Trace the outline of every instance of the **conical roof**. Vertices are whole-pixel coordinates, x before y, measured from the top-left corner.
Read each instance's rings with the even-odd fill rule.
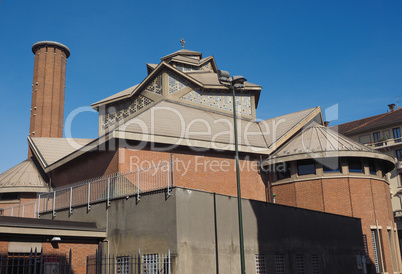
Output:
[[[264,163],[264,165],[271,164],[277,162],[282,162],[305,159],[311,158],[315,159],[319,158],[340,157],[353,157],[374,158],[384,160],[388,169],[392,170],[394,165],[394,161],[392,157],[381,153],[368,147],[353,141],[350,139],[327,127],[314,123],[304,128],[294,137],[269,157]]]
[[[38,170],[37,165],[32,158],[29,158],[20,163],[19,164],[0,174],[0,193],[13,192],[40,192],[48,190],[48,185],[44,178],[45,176]]]

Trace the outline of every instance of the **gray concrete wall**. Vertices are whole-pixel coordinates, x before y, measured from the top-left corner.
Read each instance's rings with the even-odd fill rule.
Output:
[[[256,273],[255,254],[266,255],[268,273],[273,273],[275,269],[275,254],[281,254],[285,255],[286,273],[296,273],[295,264],[296,254],[304,254],[305,273],[311,273],[311,255],[319,255],[321,266],[321,273],[358,273],[356,255],[364,253],[360,219],[352,218],[273,204],[247,200],[242,201],[243,214],[246,273]],[[178,242],[178,273],[240,273],[240,260],[237,211],[237,198],[183,189],[176,189],[176,199]]]
[[[105,202],[93,204],[88,212],[86,206],[75,208],[70,216],[68,210],[58,211],[53,219],[60,220],[83,221],[96,222],[99,228],[103,228],[107,227],[107,236],[106,240],[109,240],[109,251],[111,255],[136,254],[140,248],[142,253],[167,253],[169,248],[174,255],[177,251],[176,246],[176,205],[175,192],[168,198],[164,192],[142,195],[139,202],[134,195],[127,199],[117,199],[111,201],[110,207],[107,207]],[[42,214],[40,218],[51,219],[51,214]],[[103,241],[102,245],[105,253],[107,250],[107,243]]]
[[[174,273],[240,273],[240,261],[237,210],[237,199],[233,197],[179,188],[174,188],[171,196],[167,198],[165,192],[143,195],[138,203],[136,197],[111,201],[111,205],[107,210],[105,203],[93,204],[89,212],[85,207],[75,208],[71,217],[66,210],[57,212],[55,219],[96,222],[99,227],[107,227],[110,255],[135,254],[140,247],[142,253],[166,253],[169,248],[174,256]],[[275,271],[275,254],[284,254],[287,273],[295,272],[295,254],[304,254],[305,273],[311,273],[311,255],[319,255],[322,273],[358,273],[356,259],[356,255],[363,254],[363,248],[360,219],[351,218],[279,205],[247,200],[242,201],[245,245],[246,273],[256,273],[255,254],[266,255],[268,274]],[[43,214],[41,218],[51,218],[51,214]],[[102,243],[103,252],[106,252],[107,243]]]

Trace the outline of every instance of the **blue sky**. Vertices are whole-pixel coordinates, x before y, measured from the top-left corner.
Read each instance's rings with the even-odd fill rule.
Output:
[[[46,40],[56,41],[64,44],[70,48],[72,56],[68,59],[65,106],[65,116],[78,107],[85,106],[140,82],[146,75],[146,63],[158,63],[161,57],[180,49],[180,37],[186,40],[185,48],[202,52],[205,57],[213,54],[219,68],[230,71],[234,75],[243,75],[251,82],[263,86],[257,114],[258,118],[265,119],[320,105],[324,109],[338,103],[338,121],[331,121],[332,125],[386,112],[388,103],[396,103],[396,96],[400,96],[402,107],[402,0],[374,1],[200,1],[74,1],[39,1],[1,0],[0,5],[0,140],[2,145],[0,161],[0,173],[26,159],[34,58],[30,47],[36,42]],[[73,136],[80,138],[97,138],[97,114],[89,113],[80,114],[73,122]]]

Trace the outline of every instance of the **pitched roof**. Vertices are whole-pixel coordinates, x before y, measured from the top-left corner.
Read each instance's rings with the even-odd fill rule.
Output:
[[[324,126],[314,123],[312,123],[299,132],[297,135],[292,138],[283,146],[274,153],[267,159],[266,164],[271,164],[280,161],[287,161],[311,158],[317,159],[322,158],[343,157],[347,156],[352,157],[362,157],[377,158],[386,161],[389,171],[393,169],[393,158],[354,141]]]
[[[200,60],[202,58],[202,54],[203,53],[190,50],[184,49],[182,49],[180,50],[165,56],[161,58],[162,61],[173,57],[175,56],[182,55],[196,56],[200,56]]]
[[[93,140],[85,139],[73,139],[78,145],[71,147],[70,141],[59,138],[29,138],[30,147],[34,150],[35,155],[43,161],[42,167],[48,172],[93,149],[113,138],[119,138],[131,140],[182,146],[220,150],[234,151],[233,122],[233,116],[216,111],[165,99],[119,126],[98,139]],[[276,148],[272,143],[285,141],[305,124],[321,114],[321,109],[318,107],[256,123],[254,120],[238,118],[239,151],[251,153],[270,154]],[[268,126],[273,126],[276,130],[266,131]],[[271,143],[266,140],[273,140]],[[274,139],[270,134],[274,134]]]
[[[288,114],[270,119],[258,122],[259,126],[269,148],[270,147],[292,129],[294,128],[305,119],[307,123],[312,117],[308,121],[306,120],[309,116],[315,112],[318,114],[321,111],[319,107],[312,108]]]
[[[330,127],[334,129],[337,128],[338,132],[347,136],[353,135],[361,132],[368,131],[383,127],[389,125],[402,122],[402,107],[397,110],[377,115],[361,119],[338,125],[339,126]]]
[[[173,142],[178,145],[199,146],[206,146],[209,148],[230,150],[234,143],[233,130],[233,117],[219,112],[172,101],[164,100],[157,104],[152,109],[147,110],[115,129],[115,137],[131,139],[134,135],[141,140],[170,143]],[[256,121],[238,118],[238,127],[239,145],[245,149],[248,147],[262,148],[266,149],[266,144]]]
[[[175,62],[187,64],[197,66],[201,66],[210,61],[212,62],[212,65],[215,72],[217,69],[215,61],[213,56],[211,56],[201,59],[197,59],[190,57],[179,55],[177,56],[175,56],[168,60],[165,61],[170,62]],[[184,72],[187,73],[189,72]]]
[[[190,72],[185,74],[192,78],[193,78],[201,83],[206,86],[217,86],[221,87],[222,86],[219,81],[217,73],[207,72]],[[261,89],[261,86],[247,82],[244,83],[246,88],[251,88],[255,87],[256,88]]]
[[[42,175],[35,164],[34,160],[28,158],[17,165],[4,172],[0,176],[0,192],[38,192],[42,191],[47,190],[48,186],[43,174]]]
[[[97,102],[93,103],[93,105],[97,105],[102,104],[106,102],[114,100],[119,98],[122,97],[122,98],[130,95],[133,94],[139,85],[138,83],[137,85],[135,85],[126,89],[115,94],[101,100]]]
[[[29,138],[29,142],[32,147],[38,155],[45,167],[51,165],[59,160],[76,151],[80,149],[94,140],[94,139],[61,138],[39,137],[33,137]]]
[[[151,72],[140,84],[134,86],[92,104],[92,108],[96,108],[102,105],[118,100],[127,98],[133,95],[139,91],[149,83],[161,70],[165,68],[169,69],[198,86],[202,86],[205,88],[224,89],[228,89],[219,83],[218,78],[216,73],[201,72],[197,73],[186,73],[182,72],[169,64],[165,62],[161,62],[156,69]],[[257,107],[258,103],[259,95],[261,90],[261,86],[246,82],[245,85],[246,89],[255,92],[256,94],[255,98]]]

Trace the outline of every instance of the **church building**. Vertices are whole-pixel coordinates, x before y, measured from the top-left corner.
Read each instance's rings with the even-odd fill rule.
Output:
[[[238,273],[240,268],[235,149],[234,112],[236,113],[246,266],[248,273],[359,273],[398,273],[402,271],[401,257],[396,226],[393,218],[387,174],[395,167],[391,157],[349,139],[328,128],[324,123],[320,106],[261,121],[256,119],[256,107],[265,107],[259,102],[262,86],[247,82],[236,93],[234,103],[231,89],[219,81],[217,65],[213,56],[203,57],[201,52],[183,49],[162,57],[159,64],[146,64],[147,75],[143,81],[93,104],[92,108],[99,112],[98,139],[63,139],[64,93],[66,62],[71,50],[58,42],[42,41],[32,47],[35,57],[28,159],[0,175],[0,188],[3,216],[36,218],[36,222],[44,221],[65,222],[57,223],[59,230],[69,222],[76,222],[79,231],[89,231],[92,246],[83,256],[93,255],[94,246],[109,256],[119,256],[139,249],[148,256],[169,250],[173,254],[172,273]],[[0,227],[9,227],[14,221],[8,217],[7,222],[0,221]],[[5,237],[0,231],[0,242],[10,238],[10,231]],[[70,244],[82,241],[78,233]],[[85,223],[94,224],[88,230]]]

